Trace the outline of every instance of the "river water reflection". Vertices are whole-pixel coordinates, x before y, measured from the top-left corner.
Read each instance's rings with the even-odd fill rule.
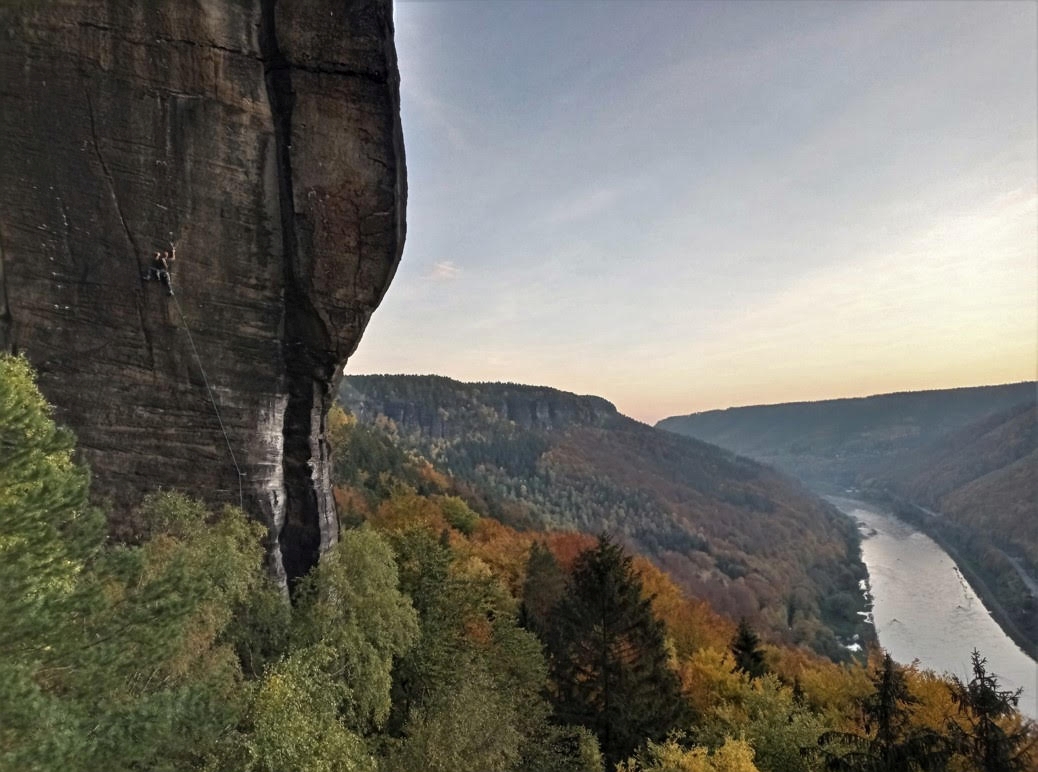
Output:
[[[950,556],[929,537],[876,506],[848,498],[828,497],[835,506],[858,522],[862,537],[863,559],[868,569],[870,588],[873,598],[873,617],[880,643],[898,662],[909,663],[916,659],[922,668],[954,674],[965,680],[969,675],[970,652],[976,647],[987,660],[989,672],[996,673],[1002,686],[1008,689],[1024,688],[1019,707],[1027,715],[1038,719],[1038,665],[1004,634],[974,591],[964,579]]]

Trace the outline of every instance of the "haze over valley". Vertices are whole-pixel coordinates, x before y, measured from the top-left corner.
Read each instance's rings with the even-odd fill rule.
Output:
[[[1034,2],[665,2],[569,0],[66,0],[60,3],[0,2],[0,651],[0,772],[1034,772],[1038,766],[1038,9]]]
[[[1036,8],[1033,3],[644,3],[542,2],[461,4],[404,1],[397,6],[403,116],[411,184],[407,251],[392,288],[349,364],[349,373],[436,373],[464,381],[534,383],[607,398],[623,413],[643,421],[718,408],[1028,381],[1038,372],[1038,185]]]

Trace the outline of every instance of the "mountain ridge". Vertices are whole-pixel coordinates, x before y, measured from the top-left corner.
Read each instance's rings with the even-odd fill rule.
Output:
[[[909,395],[930,395],[942,393],[971,392],[975,390],[1012,388],[1024,386],[1035,387],[1038,382],[1024,380],[990,384],[980,384],[972,386],[963,386],[923,389],[906,389],[888,392],[879,392],[855,396],[829,397],[818,399],[803,399],[773,402],[750,403],[719,408],[711,408],[677,416],[670,416],[660,419],[656,423],[678,417],[741,410],[747,408],[769,408],[800,405],[812,405],[869,400],[884,397],[899,397]]]
[[[775,634],[803,640],[837,657],[841,653],[829,626],[839,627],[847,640],[858,631],[855,614],[863,605],[857,583],[864,574],[857,551],[857,537],[852,524],[797,483],[753,461],[700,441],[665,433],[619,413],[611,403],[595,396],[578,396],[552,388],[511,384],[465,384],[444,376],[345,376],[340,387],[340,402],[362,422],[380,426],[455,477],[491,490],[512,507],[511,523],[614,533],[668,571],[682,586],[737,620],[741,615],[762,620]]]
[[[983,417],[1034,399],[1036,383],[1024,381],[1010,384],[882,394],[864,397],[737,407],[662,418],[655,427],[698,438],[773,465],[810,483],[844,487],[855,484],[863,463],[870,463],[884,454],[922,446],[948,432],[958,430]]]
[[[657,425],[721,444],[787,471],[817,490],[835,491],[853,487],[860,495],[880,502],[933,537],[960,562],[1006,632],[1026,651],[1038,650],[1038,440],[1038,401],[1033,381],[996,386],[884,395],[874,398],[797,404],[789,407],[760,406],[666,419]]]

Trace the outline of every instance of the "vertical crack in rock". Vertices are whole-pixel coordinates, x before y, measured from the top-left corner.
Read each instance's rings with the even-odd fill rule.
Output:
[[[112,175],[101,151],[97,133],[93,104],[88,90],[83,90],[87,106],[92,143],[100,166],[105,178],[108,190],[129,245],[132,251],[131,259],[133,263],[133,269],[137,276],[141,276],[142,268],[139,258],[140,252],[125,217],[115,189]],[[134,300],[140,326],[148,350],[151,369],[155,370],[155,356],[150,331],[146,323],[140,293],[136,291]]]
[[[250,475],[242,481],[245,505],[268,525],[268,566],[286,590],[338,539],[324,426],[341,365],[350,356],[394,274],[403,245],[406,190],[391,0],[170,0],[0,4],[0,346],[25,351],[41,374],[40,387],[79,438],[83,459],[93,467],[94,496],[107,505],[113,533],[121,532],[142,496],[160,487],[189,491],[215,506],[236,499],[237,480],[229,473],[209,398],[194,377],[195,360],[173,304],[137,272],[150,261],[148,244],[170,231],[183,241],[185,258],[177,273],[191,307],[191,328],[209,376],[223,387],[219,399],[230,443]]]
[[[315,458],[313,450],[321,433],[325,405],[323,395],[335,372],[330,336],[326,326],[314,307],[307,291],[307,279],[300,256],[296,231],[291,151],[292,114],[295,100],[292,84],[291,65],[279,46],[276,27],[276,0],[262,0],[260,41],[268,98],[273,119],[284,267],[283,326],[282,353],[288,399],[283,422],[283,479],[286,498],[284,522],[277,538],[289,589],[316,564],[322,547],[321,511],[317,481],[321,459]]]
[[[8,351],[13,352],[15,348],[12,333],[13,321],[10,311],[5,270],[5,255],[2,229],[0,229],[0,351]]]

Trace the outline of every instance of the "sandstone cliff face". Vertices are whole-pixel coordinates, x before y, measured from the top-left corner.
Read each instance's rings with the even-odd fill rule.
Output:
[[[66,0],[44,3],[13,1],[0,8],[0,348],[24,352],[39,370],[42,389],[77,435],[85,458],[94,470],[94,489],[117,517],[149,490],[178,487],[217,502],[239,503],[271,526],[271,568],[281,579],[301,576],[337,537],[322,423],[341,370],[393,276],[403,246],[406,185],[390,0]],[[156,283],[141,280],[153,253],[177,241],[173,299]],[[227,440],[209,398],[203,371],[219,406]]]

